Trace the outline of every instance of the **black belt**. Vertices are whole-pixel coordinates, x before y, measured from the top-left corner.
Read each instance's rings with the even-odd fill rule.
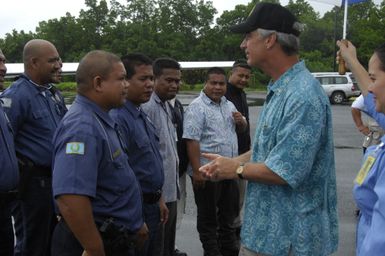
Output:
[[[158,202],[162,194],[161,190],[156,191],[158,192],[152,193],[143,193],[143,203],[148,204],[154,204]]]
[[[25,171],[30,173],[28,175],[36,177],[52,177],[52,170],[51,166],[44,166],[35,164],[35,163],[28,158],[18,153],[17,152],[17,156],[19,163],[19,168],[21,172],[21,173]]]
[[[0,207],[3,206],[4,206],[13,201],[17,199],[17,196],[18,192],[16,191],[10,191],[6,192],[0,192]]]
[[[32,176],[41,177],[52,177],[52,171],[51,167],[42,166],[38,165],[34,165],[34,166],[28,168],[28,171],[30,171]]]

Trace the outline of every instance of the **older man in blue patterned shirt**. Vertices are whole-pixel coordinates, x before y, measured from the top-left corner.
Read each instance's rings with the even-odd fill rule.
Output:
[[[252,151],[233,159],[210,154],[204,155],[213,161],[199,169],[207,177],[213,179],[248,179],[248,183],[244,219],[241,235],[242,245],[239,256],[271,255],[329,255],[337,250],[338,236],[336,185],[332,130],[332,115],[328,99],[317,82],[306,68],[304,62],[299,61],[298,54],[301,25],[288,10],[277,4],[258,3],[244,23],[231,27],[234,32],[247,34],[240,47],[245,50],[249,65],[258,67],[273,79],[269,84],[267,98],[258,121]]]
[[[220,68],[210,68],[207,73],[207,79],[204,88],[199,97],[192,102],[188,107],[185,114],[183,138],[187,139],[187,149],[189,158],[191,165],[188,171],[192,177],[194,194],[198,212],[197,217],[197,227],[204,251],[204,256],[219,256],[217,255],[230,256],[237,255],[239,250],[236,235],[236,230],[233,224],[235,219],[239,214],[239,194],[237,182],[233,180],[226,180],[218,182],[205,181],[199,172],[199,168],[208,161],[201,157],[201,152],[205,152],[221,154],[230,157],[238,156],[238,147],[236,129],[246,130],[247,124],[246,119],[237,111],[234,105],[224,97],[226,90],[226,78],[224,70]]]

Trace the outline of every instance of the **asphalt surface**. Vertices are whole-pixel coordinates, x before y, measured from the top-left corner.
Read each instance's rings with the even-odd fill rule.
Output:
[[[362,135],[356,130],[351,117],[349,103],[342,105],[332,105],[333,121],[333,128],[335,152],[338,201],[339,225],[339,249],[333,256],[346,256],[355,255],[355,231],[356,223],[354,202],[352,196],[353,180],[360,166],[362,155]],[[203,252],[196,228],[196,206],[194,202],[190,179],[187,179],[187,197],[186,212],[183,217],[181,225],[177,232],[176,242],[178,249],[185,252],[190,256],[202,256]],[[256,122],[261,108],[260,106],[253,106],[255,103],[266,96],[262,93],[248,93],[248,97],[250,114],[250,119],[252,138],[254,134]],[[182,94],[177,97],[186,105],[198,94]]]

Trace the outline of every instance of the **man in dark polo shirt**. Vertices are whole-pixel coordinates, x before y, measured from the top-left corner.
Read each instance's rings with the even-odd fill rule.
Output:
[[[235,61],[232,68],[227,84],[227,90],[225,96],[228,100],[232,102],[240,113],[246,118],[247,124],[247,128],[241,131],[237,129],[238,148],[238,154],[240,155],[250,150],[251,139],[250,138],[249,110],[247,103],[246,94],[243,89],[248,86],[249,81],[251,73],[251,67],[248,65],[246,60],[241,59]],[[247,182],[243,180],[238,180],[239,188],[239,209],[241,210],[243,206],[245,191]],[[234,224],[237,229],[238,240],[239,239],[240,229],[242,224],[240,219],[241,213],[236,219]]]

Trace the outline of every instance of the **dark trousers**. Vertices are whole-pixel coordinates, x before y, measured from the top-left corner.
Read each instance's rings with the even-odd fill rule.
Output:
[[[58,256],[81,256],[84,250],[83,248],[65,222],[62,219],[56,226],[52,237],[51,250],[51,255]],[[135,256],[134,248],[125,248],[124,251],[115,252],[111,253],[106,252],[106,256]]]
[[[237,182],[233,180],[225,180],[217,182],[205,181],[205,187],[199,189],[193,188],[194,192],[195,202],[197,206],[197,228],[204,251],[204,256],[237,256],[239,251],[238,243],[236,235],[236,230],[234,226],[234,220],[239,214],[239,192]]]
[[[148,204],[144,203],[143,206],[143,210],[144,220],[148,228],[149,232],[149,237],[148,239],[141,250],[136,250],[135,253],[136,256],[158,256],[159,252],[155,250],[157,236],[160,223],[160,212],[159,203],[152,204]]]
[[[15,249],[15,256],[49,256],[51,237],[56,220],[54,213],[52,193],[52,188],[51,177],[37,177],[33,176],[26,187],[26,191],[22,199],[17,201],[12,212],[15,220],[15,228],[17,241]]]
[[[170,202],[166,203],[167,209],[168,207],[169,213],[168,220],[166,224],[160,224],[159,227],[157,242],[157,247],[156,252],[159,252],[155,255],[164,256],[173,256],[173,255],[175,248],[175,237],[176,231],[177,209],[177,201],[173,201],[175,202]]]
[[[14,235],[12,222],[11,213],[11,203],[6,202],[8,203],[1,204],[0,207],[0,255],[3,256],[13,256],[14,248]]]

